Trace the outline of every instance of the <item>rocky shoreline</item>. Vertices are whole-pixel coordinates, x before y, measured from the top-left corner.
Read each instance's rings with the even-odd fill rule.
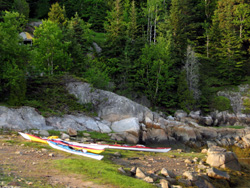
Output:
[[[66,85],[69,93],[74,95],[79,99],[79,103],[84,104],[89,103],[93,104],[98,115],[95,117],[90,117],[83,114],[75,114],[49,117],[45,118],[33,108],[29,107],[11,108],[0,106],[0,128],[4,129],[23,130],[38,129],[41,136],[48,136],[45,130],[53,130],[66,131],[70,130],[81,131],[94,131],[104,133],[108,133],[110,137],[114,142],[121,141],[132,144],[136,144],[140,143],[147,144],[163,144],[168,145],[179,142],[192,147],[199,148],[208,148],[208,157],[206,163],[212,167],[208,172],[206,168],[206,174],[218,172],[215,168],[230,168],[233,170],[240,171],[235,154],[226,151],[222,149],[212,150],[215,146],[230,147],[234,146],[238,148],[245,149],[250,147],[250,127],[248,127],[250,120],[249,115],[238,113],[233,115],[227,112],[215,112],[211,115],[201,116],[200,111],[192,112],[188,114],[182,111],[177,111],[174,117],[166,117],[126,98],[107,91],[92,88],[89,84],[80,82],[71,82]],[[245,128],[239,129],[208,127],[210,125],[221,125],[241,125]],[[222,158],[223,164],[215,164],[209,160],[211,159],[215,160],[217,155],[220,162]],[[190,182],[196,185],[195,181],[201,182],[200,178],[192,177],[196,180]],[[203,184],[208,184],[205,177]],[[228,177],[226,174],[224,177]]]
[[[138,152],[130,152],[131,156],[124,151],[118,151],[112,152],[108,150],[104,152],[106,160],[110,160],[114,163],[122,166],[116,170],[126,176],[137,178],[147,182],[157,187],[165,188],[172,187],[178,188],[195,186],[201,188],[226,187],[236,187],[240,185],[249,178],[250,168],[246,168],[240,164],[234,152],[232,152],[217,146],[213,146],[208,149],[204,149],[199,152],[188,152],[183,149],[175,149],[165,154]],[[58,158],[59,154],[55,151],[51,151],[47,149],[29,149],[25,147],[23,143],[27,142],[12,132],[12,135],[8,135],[0,136],[0,150],[2,154],[7,153],[1,156],[1,162],[15,163],[29,156],[31,157],[27,160],[32,164],[29,170],[36,167],[40,159],[49,159],[49,160]],[[62,136],[67,139],[72,138],[63,133]],[[85,134],[85,138],[89,138],[89,134]],[[14,159],[13,156],[18,158],[13,161],[9,159]],[[34,158],[35,154],[39,156]],[[18,145],[11,143],[19,143]],[[16,142],[21,139],[21,142]],[[34,129],[32,132],[36,132]],[[15,165],[19,166],[21,165],[17,164]],[[61,158],[63,158],[60,153]]]

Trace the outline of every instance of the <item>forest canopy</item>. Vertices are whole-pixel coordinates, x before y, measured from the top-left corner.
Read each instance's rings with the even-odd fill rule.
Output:
[[[179,108],[189,111],[200,109],[207,113],[213,107],[212,102],[216,96],[216,92],[221,88],[234,86],[248,81],[250,74],[250,0],[244,0],[138,0],[46,0],[0,0],[0,7],[0,90],[1,102],[5,102],[11,105],[22,105],[26,99],[25,97],[28,79],[43,76],[49,76],[69,74],[86,80],[95,87],[116,92],[134,100],[147,99],[147,104],[150,103],[149,107],[170,113]],[[19,35],[22,31],[30,32],[34,36],[32,45],[24,45]],[[43,21],[39,27],[32,27],[28,22]]]

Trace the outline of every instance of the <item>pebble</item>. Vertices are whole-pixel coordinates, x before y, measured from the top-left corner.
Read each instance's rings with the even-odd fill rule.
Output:
[[[186,159],[184,162],[188,164],[194,163],[193,162],[193,161],[189,159]]]
[[[50,157],[54,157],[55,156],[54,153],[50,153],[49,156]]]
[[[174,155],[170,155],[170,158],[176,158],[176,156]]]
[[[23,152],[17,151],[16,150],[15,154],[21,155],[22,153]]]
[[[43,152],[47,152],[48,150],[44,148],[42,148],[41,151]]]

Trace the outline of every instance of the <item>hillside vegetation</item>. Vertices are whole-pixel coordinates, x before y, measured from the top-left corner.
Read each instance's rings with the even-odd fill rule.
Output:
[[[206,1],[186,0],[90,0],[1,0],[0,5],[0,104],[13,106],[30,105],[40,109],[45,115],[51,114],[70,113],[74,111],[84,111],[87,107],[80,107],[76,104],[69,101],[73,98],[58,88],[63,86],[61,80],[64,75],[72,75],[91,83],[95,87],[116,92],[129,98],[136,100],[146,97],[150,102],[153,109],[159,109],[167,114],[179,108],[189,111],[200,109],[204,112],[208,112],[214,109],[225,109],[226,99],[216,98],[216,92],[222,88],[228,88],[244,83],[249,83],[250,32],[250,0],[210,0]],[[33,35],[32,45],[24,45],[19,34],[25,30]],[[27,23],[42,20],[42,25],[35,27]],[[50,89],[58,80],[57,89]],[[47,79],[47,83],[40,81]],[[231,110],[227,102],[227,109]]]

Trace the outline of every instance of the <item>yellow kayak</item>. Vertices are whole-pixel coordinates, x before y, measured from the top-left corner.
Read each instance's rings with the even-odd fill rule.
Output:
[[[61,140],[57,139],[59,140],[53,140],[59,137],[54,136],[50,137],[49,137],[46,139],[41,138],[34,135],[29,134],[27,133],[23,133],[19,132],[20,135],[26,139],[31,141],[38,142],[46,144],[48,144],[47,140],[48,141],[52,141],[55,142],[59,144],[66,145],[78,150],[85,150],[92,153],[99,154],[103,152],[105,150],[103,149],[99,149],[93,148],[82,146],[80,145],[82,144],[74,143],[74,144]]]

